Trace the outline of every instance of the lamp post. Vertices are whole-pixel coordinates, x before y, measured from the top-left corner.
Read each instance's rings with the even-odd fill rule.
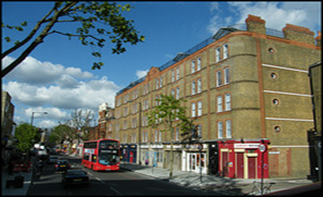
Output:
[[[33,125],[34,115],[35,113],[39,113],[48,114],[48,112],[32,112],[31,121],[31,128]],[[41,137],[41,142],[45,141],[44,140],[45,135],[44,130]]]
[[[34,115],[34,113],[39,113],[48,114],[48,112],[32,112],[31,121],[31,127],[33,125]]]

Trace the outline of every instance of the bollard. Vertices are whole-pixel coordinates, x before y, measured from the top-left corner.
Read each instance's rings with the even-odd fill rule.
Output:
[[[24,182],[24,176],[20,175],[16,176],[15,177],[14,182],[15,188],[23,188]]]

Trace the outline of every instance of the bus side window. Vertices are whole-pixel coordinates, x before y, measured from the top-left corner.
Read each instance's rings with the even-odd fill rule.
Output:
[[[83,159],[85,160],[89,160],[89,155],[88,154],[84,154]]]
[[[96,162],[97,156],[96,155],[92,155],[92,162]]]

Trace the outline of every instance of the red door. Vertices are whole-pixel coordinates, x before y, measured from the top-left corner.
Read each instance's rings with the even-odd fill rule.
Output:
[[[237,172],[236,170],[237,176],[237,178],[244,178],[244,153],[235,153],[237,154],[236,156],[237,160],[236,164]]]
[[[222,170],[223,176],[227,176],[228,174],[228,169],[229,171],[228,166],[228,152],[222,152]]]
[[[133,152],[131,150],[130,155],[130,163],[133,163]]]
[[[248,178],[251,179],[255,179],[256,177],[256,157],[248,157]]]

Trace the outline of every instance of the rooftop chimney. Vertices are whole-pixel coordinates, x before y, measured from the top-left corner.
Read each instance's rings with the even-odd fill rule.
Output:
[[[263,34],[266,34],[266,30],[265,25],[266,21],[257,16],[251,15],[249,14],[247,19],[245,21],[247,25],[247,31],[255,32]]]
[[[321,46],[321,31],[318,31],[318,36],[315,38],[316,42],[316,46],[322,47]]]
[[[314,32],[312,31],[308,28],[303,27],[289,24],[285,24],[287,25],[283,28],[283,31],[285,39],[293,40],[310,44],[315,44],[314,39]]]

